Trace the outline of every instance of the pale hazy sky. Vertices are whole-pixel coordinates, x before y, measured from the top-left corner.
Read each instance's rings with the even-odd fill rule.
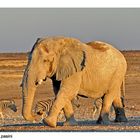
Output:
[[[55,36],[60,35],[77,38],[84,42],[87,42],[95,40],[99,40],[107,42],[112,44],[119,49],[124,50],[131,50],[140,49],[140,9],[110,9],[104,8],[106,9],[100,8],[102,9],[94,8],[80,8],[72,9],[64,8],[66,9],[58,8],[59,9],[53,8],[48,8],[40,9],[42,8],[30,9],[22,9],[0,9],[0,52],[25,52],[30,51],[33,45],[38,37],[51,36]]]

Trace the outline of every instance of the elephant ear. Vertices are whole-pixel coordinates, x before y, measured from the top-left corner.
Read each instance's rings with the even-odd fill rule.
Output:
[[[72,48],[71,50],[69,49],[63,54],[61,54],[57,68],[56,76],[56,80],[58,80],[59,81],[64,79],[74,74],[74,73],[82,71],[85,66],[85,62],[86,56],[85,52],[79,49]]]

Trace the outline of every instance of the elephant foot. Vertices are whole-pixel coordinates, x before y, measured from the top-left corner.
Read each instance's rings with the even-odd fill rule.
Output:
[[[124,108],[117,108],[115,109],[116,115],[115,122],[127,122],[128,121],[125,115],[125,113]]]
[[[65,121],[63,125],[66,126],[70,126],[68,125],[73,126],[78,125],[77,121],[75,119],[73,114],[69,119],[68,117],[66,123]]]
[[[96,123],[98,124],[109,125],[110,123],[109,118],[109,114],[107,113],[102,114],[104,115],[100,115],[100,116]]]
[[[33,123],[37,123],[37,121],[35,120],[33,121],[31,122]]]
[[[56,127],[56,119],[55,121],[52,117],[48,117],[43,119],[43,123],[46,125],[48,125],[52,127]]]
[[[35,117],[35,122],[41,122],[43,120],[41,116],[37,115]]]
[[[24,115],[22,116],[26,119],[25,120],[32,122],[36,122],[35,116],[33,115]]]

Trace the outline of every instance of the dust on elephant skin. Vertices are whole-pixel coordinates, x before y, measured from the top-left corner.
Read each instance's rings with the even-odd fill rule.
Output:
[[[127,67],[126,61],[123,55],[119,51],[109,44],[103,42],[95,41],[91,43],[85,44],[78,40],[73,38],[63,37],[50,37],[37,40],[29,56],[28,63],[24,73],[22,86],[23,98],[23,107],[22,111],[23,115],[26,120],[34,121],[35,119],[32,112],[32,106],[36,89],[39,83],[40,85],[46,77],[52,79],[53,83],[54,90],[56,94],[56,98],[50,111],[48,117],[44,119],[44,122],[53,127],[56,127],[57,122],[57,118],[61,110],[63,109],[66,117],[66,121],[73,120],[69,122],[73,124],[75,121],[73,117],[74,113],[71,101],[77,96],[77,94],[95,99],[99,98],[103,98],[103,102],[99,118],[97,122],[104,124],[108,123],[109,121],[108,115],[110,110],[111,105],[113,104],[116,114],[116,120],[120,122],[127,121],[121,99],[123,94],[121,94],[121,89],[126,71]]]

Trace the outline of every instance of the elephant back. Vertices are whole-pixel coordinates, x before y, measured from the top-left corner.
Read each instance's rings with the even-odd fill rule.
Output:
[[[108,50],[110,45],[106,43],[99,41],[94,41],[86,43],[86,44],[90,46],[94,49],[96,49],[102,51],[103,51],[103,52]]]

